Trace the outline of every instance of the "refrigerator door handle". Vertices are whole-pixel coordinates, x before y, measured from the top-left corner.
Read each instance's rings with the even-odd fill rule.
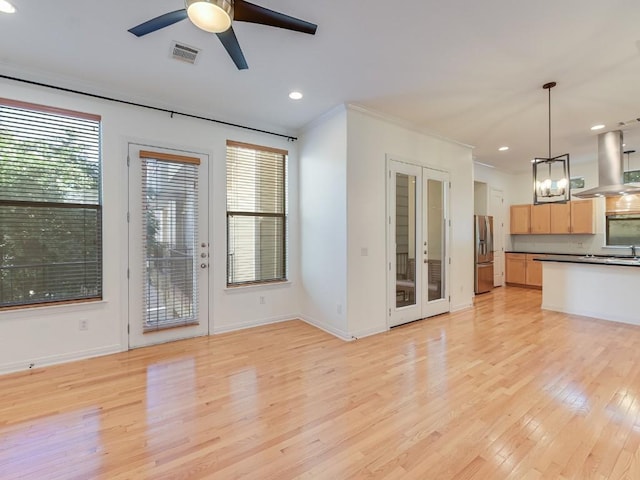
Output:
[[[493,252],[493,230],[491,227],[491,222],[489,216],[485,217],[486,224],[486,228],[487,248],[488,252]]]
[[[480,226],[479,217],[475,216],[475,233],[474,237],[476,247],[475,258],[476,264],[479,260],[479,256],[482,255],[480,240]]]

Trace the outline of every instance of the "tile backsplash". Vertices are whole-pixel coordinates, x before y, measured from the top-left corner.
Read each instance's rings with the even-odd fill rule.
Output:
[[[588,254],[599,255],[631,255],[631,250],[627,247],[605,247],[605,238],[603,233],[599,234],[591,235],[511,235],[509,250],[520,252],[543,253],[574,254],[584,255]]]

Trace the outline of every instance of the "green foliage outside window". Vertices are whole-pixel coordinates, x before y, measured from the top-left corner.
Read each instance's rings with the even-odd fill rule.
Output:
[[[101,266],[101,225],[99,143],[99,131],[95,131],[95,139],[89,140],[72,128],[39,136],[36,132],[49,126],[30,119],[22,126],[0,106],[0,307],[92,298],[100,298],[102,293]]]

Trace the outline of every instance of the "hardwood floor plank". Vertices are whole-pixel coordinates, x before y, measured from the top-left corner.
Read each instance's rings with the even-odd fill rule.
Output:
[[[604,478],[636,480],[640,478],[640,327],[540,310],[540,291],[507,286],[476,297],[474,308],[397,327],[388,332],[347,343],[297,320],[209,337],[203,337],[0,377],[0,478],[15,479],[278,479],[471,479],[571,479]]]

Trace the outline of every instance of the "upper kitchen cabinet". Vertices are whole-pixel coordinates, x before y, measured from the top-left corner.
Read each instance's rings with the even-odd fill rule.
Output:
[[[546,234],[550,233],[550,204],[543,205],[531,205],[531,227],[530,234]]]
[[[511,220],[511,234],[595,234],[594,223],[594,212],[593,199],[563,203],[536,205],[514,205],[510,206]]]
[[[594,203],[592,199],[587,200],[573,201],[570,202],[571,214],[571,233],[576,234],[595,234],[594,221]]]
[[[550,233],[555,234],[566,234],[571,233],[571,202],[566,203],[561,203],[549,204],[550,210]]]
[[[510,234],[529,234],[531,229],[531,209],[532,205],[512,205],[510,208]]]

